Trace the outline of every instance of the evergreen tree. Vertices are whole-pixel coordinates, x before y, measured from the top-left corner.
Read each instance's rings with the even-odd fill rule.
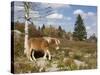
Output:
[[[38,30],[39,32],[41,29],[39,25]]]
[[[59,26],[58,29],[58,35],[59,37],[63,37],[64,30],[63,30],[61,26]]]
[[[76,39],[81,41],[87,38],[87,34],[85,26],[82,18],[80,14],[77,16],[77,19],[75,25],[74,32],[73,33],[73,37],[76,38]]]
[[[62,31],[62,29],[60,25],[58,28],[59,31]]]
[[[42,33],[45,28],[45,27],[44,23],[42,27],[41,28]]]

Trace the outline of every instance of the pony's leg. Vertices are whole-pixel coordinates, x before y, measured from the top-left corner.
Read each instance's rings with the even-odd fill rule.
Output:
[[[27,53],[27,49],[24,49],[24,53],[26,56]]]
[[[27,54],[27,58],[31,61],[33,61],[31,57],[29,51]]]
[[[34,49],[33,52],[31,47],[27,52],[27,58],[31,61],[35,60],[36,61],[35,57],[34,56]]]
[[[26,54],[26,49],[24,49],[24,54]]]
[[[31,60],[33,58],[34,61],[36,61],[36,58],[34,56],[34,49],[32,52],[32,56]]]
[[[47,51],[47,55],[48,53],[49,60],[51,60],[51,55],[48,49]]]
[[[44,50],[44,54],[43,58],[46,59],[47,52],[45,51]]]

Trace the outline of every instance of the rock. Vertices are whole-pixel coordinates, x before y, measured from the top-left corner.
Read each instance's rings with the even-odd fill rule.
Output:
[[[18,34],[22,34],[22,32],[18,30],[13,30],[13,32]]]
[[[69,66],[73,64],[78,68],[76,69],[80,69],[81,66],[83,68],[88,66],[85,62],[78,60],[70,58],[64,58],[63,60],[63,64],[64,63]]]
[[[64,58],[63,60],[64,64],[69,58]]]
[[[75,59],[74,62],[78,68],[83,67],[87,67],[87,64],[85,62],[78,60]]]
[[[49,67],[51,68],[47,68],[46,71],[49,72],[59,71],[60,69],[56,67]]]
[[[57,63],[52,63],[50,67],[47,67],[46,71],[50,71],[48,72],[53,71],[51,72],[56,71],[61,70],[56,66],[58,66]]]
[[[39,58],[38,60],[37,58],[36,65],[37,67],[38,65],[39,71],[40,73],[44,68],[45,70],[46,65],[47,67],[48,61],[47,60],[43,58]]]
[[[74,56],[74,52],[69,52],[68,56],[69,54],[69,57],[73,58]]]
[[[91,57],[91,54],[87,53],[89,54],[85,54],[84,57],[87,58]]]
[[[65,58],[63,59],[63,63],[64,63],[68,65],[70,65],[74,63],[73,59],[71,58]]]
[[[12,33],[11,31],[13,38],[14,36],[14,40],[19,42],[22,34],[24,34],[18,30],[12,30]]]
[[[52,61],[50,64],[50,66],[47,66],[46,71],[49,72],[59,71],[61,69],[57,67],[59,66],[58,65],[59,61],[55,60],[56,61]]]

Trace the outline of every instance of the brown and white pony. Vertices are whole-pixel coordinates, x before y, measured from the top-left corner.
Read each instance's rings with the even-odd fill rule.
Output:
[[[29,58],[32,62],[34,59],[36,62],[36,58],[34,56],[34,52],[40,50],[44,52],[44,54],[43,58],[46,59],[47,54],[48,55],[48,59],[51,60],[51,55],[49,49],[51,47],[55,48],[57,51],[59,48],[60,41],[56,38],[48,37],[41,37],[39,38],[30,38],[28,41],[28,47],[25,51],[26,56],[27,54],[28,60]],[[32,56],[32,57],[31,58],[31,56]],[[33,57],[33,60],[32,59]]]

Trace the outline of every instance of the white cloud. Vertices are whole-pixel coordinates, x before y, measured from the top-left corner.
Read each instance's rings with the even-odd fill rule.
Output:
[[[91,26],[86,26],[88,38],[90,36],[94,33],[95,33],[97,37],[97,26],[94,22]]]
[[[92,29],[91,27],[90,31],[89,29],[87,33],[88,37],[87,35],[88,39],[91,35],[93,35],[94,32],[97,37],[97,28]]]
[[[80,14],[81,15],[83,19],[90,18],[90,17],[93,18],[97,15],[96,14],[92,12],[87,12],[87,13],[82,10],[82,9],[78,9],[74,11],[73,14],[76,15]]]
[[[70,8],[71,6],[66,4],[62,4],[50,3],[46,4],[42,3],[41,5],[45,7],[46,6],[47,7],[48,6],[54,8],[58,8],[65,7]]]
[[[38,11],[30,10],[30,13],[33,14],[39,14],[39,12]]]
[[[95,13],[91,12],[88,12],[87,15],[90,16],[95,16]]]
[[[80,14],[82,17],[82,18],[86,18],[87,14],[82,10],[80,9],[78,9],[74,11],[73,14],[76,15]]]
[[[20,10],[24,10],[24,7],[22,6],[14,6],[14,8],[16,11]]]
[[[56,13],[49,15],[45,18],[50,18],[61,19],[63,18],[63,15],[61,14]]]
[[[74,11],[73,14],[77,15],[78,14],[84,14],[84,11],[80,9],[78,9]]]
[[[86,29],[89,30],[92,28],[90,26],[86,26]]]
[[[30,16],[33,17],[40,17],[39,12],[38,11],[30,10]]]
[[[88,20],[92,20],[90,21],[94,23],[91,24],[96,23],[97,19],[97,15],[93,12],[88,12],[87,15],[86,19]]]

